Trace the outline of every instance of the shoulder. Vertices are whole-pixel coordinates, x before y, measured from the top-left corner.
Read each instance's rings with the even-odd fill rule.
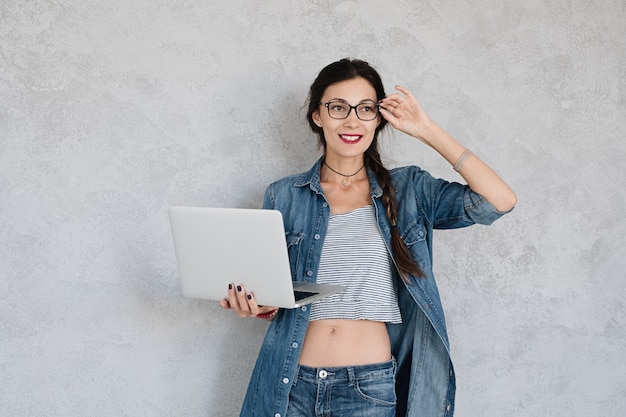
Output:
[[[319,160],[307,171],[295,174],[289,175],[271,183],[267,188],[273,188],[280,189],[296,187],[303,187],[315,182],[319,180],[320,160]]]
[[[422,168],[416,165],[407,165],[409,166],[404,166],[392,168],[389,171],[392,177],[405,176],[409,175],[410,176],[414,175],[418,173],[427,173]]]
[[[435,178],[427,171],[418,166],[412,165],[395,168],[390,171],[392,180],[398,201],[402,201],[406,199],[418,201],[423,205],[430,205],[431,202],[437,202],[444,198],[449,202],[455,201],[463,204],[464,195],[468,187],[460,183],[451,181],[441,178]]]
[[[264,200],[264,208],[277,208],[282,205],[296,203],[304,203],[311,196],[315,194],[314,190],[320,189],[319,178],[319,169],[315,172],[315,166],[311,170],[302,173],[290,175],[273,182],[266,189]]]
[[[303,181],[306,177],[306,172],[301,172],[303,173],[298,173],[286,176],[275,181],[270,184],[270,186],[277,187],[293,186]]]
[[[434,179],[429,172],[416,165],[409,165],[407,166],[397,167],[389,170],[394,186],[398,189],[414,186],[420,183],[433,181]]]
[[[291,193],[304,186],[308,184],[306,173],[300,173],[287,176],[273,182],[268,185],[266,193],[280,194],[287,193]]]

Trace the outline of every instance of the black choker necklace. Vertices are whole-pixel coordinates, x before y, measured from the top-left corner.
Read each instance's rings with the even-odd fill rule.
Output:
[[[343,181],[342,180],[342,185],[346,187],[350,186],[351,182],[350,178],[354,176],[360,172],[365,166],[365,164],[355,172],[354,173],[349,175],[343,174],[337,171],[328,165],[324,159],[324,165],[328,167],[331,171],[341,176],[345,177]]]

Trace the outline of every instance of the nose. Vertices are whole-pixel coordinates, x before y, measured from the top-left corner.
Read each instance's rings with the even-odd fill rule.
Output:
[[[355,108],[350,108],[349,113],[348,111],[348,116],[344,119],[344,123],[347,124],[351,124],[358,123],[360,120],[357,115],[357,112]]]

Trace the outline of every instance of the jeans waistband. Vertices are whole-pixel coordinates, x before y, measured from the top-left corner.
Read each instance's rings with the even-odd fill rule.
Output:
[[[298,379],[313,382],[331,382],[350,381],[382,377],[394,374],[396,369],[396,360],[392,357],[389,361],[373,364],[343,367],[311,367],[299,365]]]

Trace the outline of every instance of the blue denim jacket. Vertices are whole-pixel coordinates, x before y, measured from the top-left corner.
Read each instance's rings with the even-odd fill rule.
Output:
[[[432,269],[432,245],[433,229],[447,229],[465,227],[475,223],[490,224],[503,214],[467,186],[435,178],[415,165],[390,170],[398,202],[398,230],[426,276],[421,278],[410,277],[410,282],[405,283],[395,274],[402,283],[398,285],[402,324],[388,324],[393,354],[398,364],[396,391],[398,399],[397,416],[452,416],[454,411],[455,377],[449,351],[449,345],[443,309]],[[315,282],[330,214],[330,207],[324,196],[320,181],[321,159],[307,172],[285,178],[269,185],[264,198],[264,208],[280,210],[283,215],[292,275],[294,281]],[[285,417],[290,389],[298,371],[298,361],[309,319],[310,309],[305,306],[295,309],[282,309],[268,329],[252,374],[240,416]],[[390,226],[381,199],[382,191],[372,171],[368,170],[371,197],[380,231],[391,254]]]

